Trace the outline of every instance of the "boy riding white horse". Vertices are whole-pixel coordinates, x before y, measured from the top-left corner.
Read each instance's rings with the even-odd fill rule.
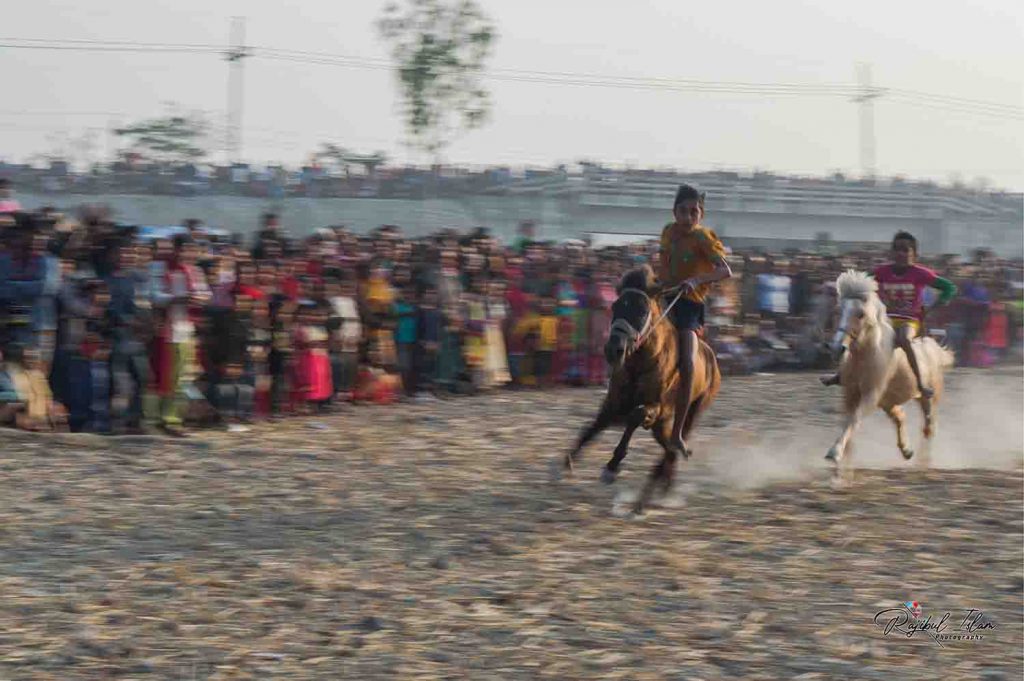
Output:
[[[914,372],[887,314],[886,308],[877,295],[878,282],[865,273],[851,270],[839,276],[836,283],[839,295],[840,321],[830,347],[836,356],[845,355],[839,371],[839,381],[844,391],[844,406],[847,418],[844,430],[825,458],[838,463],[846,453],[850,438],[864,416],[876,407],[882,409],[896,425],[898,446],[905,459],[910,459],[914,452],[907,444],[904,431],[905,417],[901,405],[912,399],[918,400],[925,417],[924,436],[930,439],[934,433],[934,407],[941,395],[943,370],[953,365],[953,353],[939,345],[933,338],[927,337],[914,341],[912,351],[917,360],[918,372]],[[930,397],[924,395],[919,386],[923,380],[931,386]]]

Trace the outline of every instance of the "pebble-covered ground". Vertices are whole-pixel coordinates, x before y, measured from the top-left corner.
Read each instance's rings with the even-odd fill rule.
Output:
[[[620,514],[658,452],[648,433],[640,432],[617,485],[605,488],[596,479],[618,436],[610,432],[591,445],[573,480],[552,481],[550,464],[598,406],[600,391],[515,392],[391,407],[357,407],[338,415],[258,425],[250,434],[199,433],[188,440],[33,435],[0,430],[0,679],[541,679],[1021,679],[1024,542],[1022,538],[1022,378],[1020,368],[998,372],[953,372],[928,470],[901,460],[889,422],[874,416],[856,439],[854,482],[839,490],[831,488],[822,458],[839,430],[838,397],[806,374],[729,377],[693,442],[695,457],[682,466],[676,494],[641,519]],[[977,608],[994,627],[972,632],[982,640],[937,643],[925,632],[885,635],[872,618],[904,601],[917,601],[935,625],[949,611],[944,633],[955,633],[964,609]]]

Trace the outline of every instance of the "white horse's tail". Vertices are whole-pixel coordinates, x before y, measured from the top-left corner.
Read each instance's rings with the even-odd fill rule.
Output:
[[[955,363],[955,353],[950,349],[933,338],[929,336],[922,339],[922,343],[923,347],[933,361],[936,366],[942,369],[947,369],[953,367]]]

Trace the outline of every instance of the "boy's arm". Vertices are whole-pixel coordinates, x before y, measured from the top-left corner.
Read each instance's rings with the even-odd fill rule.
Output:
[[[715,263],[715,269],[706,274],[696,276],[690,279],[694,286],[706,283],[711,283],[726,279],[731,278],[733,273],[727,261],[724,258]]]
[[[726,253],[724,246],[714,233],[709,229],[702,235],[703,239],[701,243],[704,256],[713,263],[714,269],[710,272],[692,277],[689,281],[695,287],[703,284],[712,283],[732,277],[732,271],[725,257]]]
[[[949,302],[957,294],[957,287],[953,282],[945,278],[936,276],[934,280],[931,282],[930,286],[938,290],[940,294],[936,305],[943,305]]]

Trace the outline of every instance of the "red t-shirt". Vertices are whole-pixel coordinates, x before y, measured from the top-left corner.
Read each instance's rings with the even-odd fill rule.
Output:
[[[929,269],[919,265],[909,266],[904,272],[897,274],[892,265],[882,265],[875,270],[874,276],[879,286],[879,297],[886,306],[889,317],[920,320],[922,315],[924,290],[936,280],[937,274]]]

